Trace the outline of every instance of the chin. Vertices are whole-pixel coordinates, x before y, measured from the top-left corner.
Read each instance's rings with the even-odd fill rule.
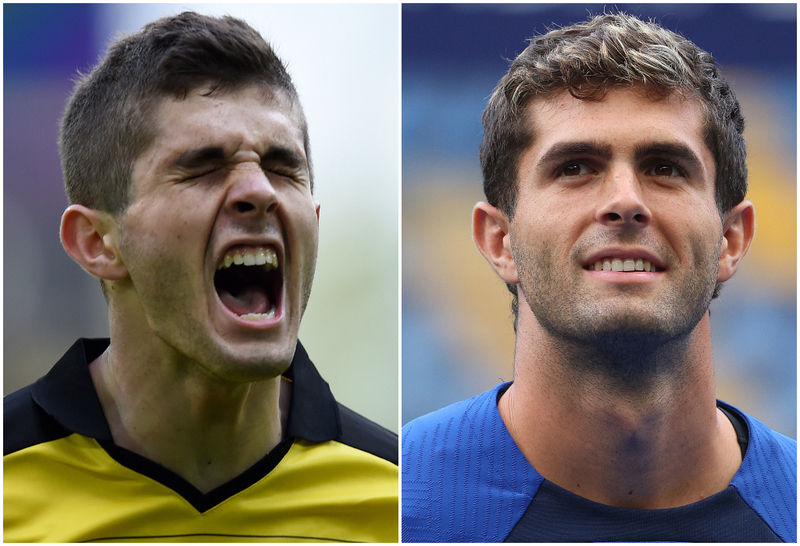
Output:
[[[273,379],[285,373],[290,366],[295,353],[296,341],[287,340],[282,342],[237,344],[228,344],[206,354],[215,354],[210,358],[206,359],[207,365],[213,375],[230,382],[243,383],[261,381]]]
[[[692,332],[706,311],[698,307],[692,311],[685,307],[648,305],[644,309],[624,304],[616,308],[605,306],[589,306],[582,312],[564,314],[539,321],[545,329],[563,339],[567,339],[582,345],[621,355],[626,354],[638,354],[654,350],[668,342],[686,337]]]

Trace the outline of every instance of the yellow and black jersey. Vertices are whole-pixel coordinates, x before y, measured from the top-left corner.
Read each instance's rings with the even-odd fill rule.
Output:
[[[204,494],[176,474],[147,459],[114,444],[87,366],[107,348],[109,341],[84,339],[77,341],[48,374],[35,383],[4,398],[4,540],[12,542],[141,541],[175,542],[274,541],[398,542],[398,498],[397,435],[338,404],[299,343],[288,375],[293,387],[287,438],[255,465],[226,484]]]

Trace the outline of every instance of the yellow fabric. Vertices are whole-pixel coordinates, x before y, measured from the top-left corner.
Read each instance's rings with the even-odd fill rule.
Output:
[[[4,457],[4,540],[10,542],[29,542],[122,541],[193,542],[252,541],[256,542],[325,541],[398,542],[398,467],[378,457],[333,441],[318,444],[297,439],[281,462],[261,480],[203,513],[199,513],[188,501],[167,487],[118,463],[93,439],[76,434],[31,447]]]

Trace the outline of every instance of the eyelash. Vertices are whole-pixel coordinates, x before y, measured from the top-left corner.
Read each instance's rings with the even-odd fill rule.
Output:
[[[555,174],[559,177],[573,177],[582,176],[588,173],[582,173],[571,175],[564,174],[567,168],[580,166],[585,167],[594,172],[596,170],[591,166],[591,162],[580,160],[571,160],[558,167]],[[644,172],[649,172],[658,167],[666,166],[675,170],[677,174],[671,175],[660,175],[654,174],[651,176],[666,176],[685,177],[686,175],[684,170],[677,164],[671,161],[661,160],[655,160],[650,162]]]
[[[292,177],[292,173],[286,169],[282,169],[273,167],[261,167],[265,172],[272,173],[280,176],[287,177]]]
[[[683,169],[675,163],[668,161],[658,161],[653,163],[649,166],[647,170],[648,172],[659,167],[670,167],[676,171],[676,175],[661,175],[655,174],[652,176],[668,176],[685,177],[685,173]]]
[[[209,169],[201,171],[196,174],[191,174],[187,176],[187,180],[193,180],[198,179],[217,171],[221,167],[214,167]]]
[[[559,176],[573,177],[574,176],[580,176],[586,173],[580,173],[572,175],[567,175],[565,172],[567,168],[574,167],[586,167],[593,171],[595,170],[589,165],[585,162],[577,161],[570,161],[565,163],[557,169],[556,174]]]
[[[272,168],[262,167],[262,170],[266,173],[271,173],[285,178],[294,179],[295,177],[293,172],[276,168]],[[195,174],[189,174],[186,178],[186,180],[195,180],[213,173],[221,169],[222,167],[217,166],[200,171]]]

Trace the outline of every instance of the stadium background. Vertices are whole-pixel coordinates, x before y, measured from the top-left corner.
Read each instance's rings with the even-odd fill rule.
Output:
[[[406,4],[402,10],[402,422],[478,393],[512,377],[513,335],[508,292],[475,248],[470,235],[471,210],[475,202],[483,199],[478,153],[482,131],[480,117],[492,89],[531,35],[603,12],[605,5],[568,4],[446,5]],[[747,122],[749,197],[755,204],[757,227],[755,240],[741,270],[711,306],[718,397],[732,403],[785,434],[796,438],[796,49],[796,4],[680,4],[607,5],[657,21],[680,33],[714,55],[741,102]]]
[[[397,5],[80,4],[5,4],[3,8],[4,84],[4,390],[6,394],[33,381],[48,370],[77,337],[107,336],[107,309],[97,282],[70,260],[59,244],[59,221],[66,204],[56,145],[58,123],[77,71],[89,71],[117,33],[135,31],[152,19],[190,9],[210,14],[231,14],[245,19],[273,43],[293,77],[308,118],[316,180],[315,198],[322,204],[319,260],[313,293],[299,336],[340,402],[396,431],[398,426],[399,45],[399,11]]]

